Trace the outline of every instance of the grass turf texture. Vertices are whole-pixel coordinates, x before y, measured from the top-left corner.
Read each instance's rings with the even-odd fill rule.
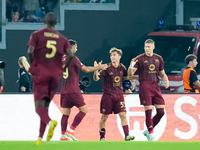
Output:
[[[44,144],[39,146],[35,145],[35,141],[0,141],[0,150],[60,150],[64,149],[69,150],[126,150],[130,149],[137,150],[199,150],[200,148],[200,142],[193,142],[185,141],[175,142],[163,141],[165,142],[159,141],[154,141],[150,142],[146,141],[147,142],[141,141],[48,141],[50,142],[45,141],[42,143]]]

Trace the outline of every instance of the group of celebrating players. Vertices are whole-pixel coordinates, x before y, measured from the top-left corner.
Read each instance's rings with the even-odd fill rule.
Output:
[[[145,53],[138,56],[132,60],[128,69],[120,62],[122,55],[122,50],[115,48],[111,48],[110,52],[110,57],[111,63],[105,64],[94,62],[94,67],[88,67],[82,64],[76,56],[74,56],[77,50],[77,42],[73,40],[69,40],[57,31],[54,28],[57,22],[56,16],[51,12],[46,15],[44,20],[45,28],[32,33],[28,45],[28,56],[31,64],[29,70],[27,71],[33,75],[33,90],[36,113],[40,116],[40,124],[39,137],[35,145],[42,145],[42,140],[47,124],[49,127],[47,138],[47,142],[53,137],[54,130],[57,125],[57,121],[51,119],[48,114],[49,105],[57,89],[60,77],[62,75],[63,80],[61,88],[60,104],[63,109],[63,113],[61,121],[61,136],[60,140],[66,141],[71,140],[78,140],[75,136],[74,131],[87,113],[87,108],[79,87],[79,71],[80,69],[85,72],[94,72],[94,80],[97,81],[101,78],[103,79],[103,93],[100,106],[101,118],[99,125],[100,140],[105,140],[105,134],[106,132],[105,125],[109,115],[113,113],[119,114],[126,141],[134,140],[135,136],[129,135],[129,129],[126,116],[126,108],[123,95],[122,84],[122,78],[131,79],[138,79],[140,83],[139,88],[139,95],[141,103],[145,107],[146,123],[147,129],[143,134],[147,137],[148,141],[154,141],[153,130],[156,125],[157,125],[164,114],[164,107],[165,103],[158,84],[160,75],[163,80],[167,89],[169,85],[169,82],[164,70],[163,60],[161,56],[153,53],[154,45],[154,41],[150,39],[145,41],[144,46]],[[76,106],[79,110],[72,123],[68,131],[67,129],[68,119],[70,115],[70,111],[73,106]],[[156,106],[157,114],[151,119],[152,109],[152,105]],[[138,76],[134,75],[137,70]]]

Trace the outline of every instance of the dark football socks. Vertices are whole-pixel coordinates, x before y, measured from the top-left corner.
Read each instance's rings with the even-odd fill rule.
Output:
[[[42,140],[46,127],[47,124],[43,122],[40,120],[40,127],[39,132],[39,136]]]
[[[80,111],[79,112],[75,117],[73,122],[70,128],[74,130],[75,130],[75,129],[80,123],[85,116],[86,114],[84,112]]]
[[[103,138],[105,138],[105,132],[106,132],[105,128],[102,128],[99,132],[100,136],[100,140]]]
[[[122,125],[125,136],[127,136],[129,134],[129,130],[128,125],[124,125],[123,127]]]
[[[146,117],[146,125],[149,132],[149,133],[153,133],[153,123],[151,118],[152,112],[152,110],[150,109],[145,111]]]
[[[65,134],[67,128],[68,120],[69,116],[68,115],[64,115],[64,113],[61,120],[61,130],[62,134]]]
[[[160,109],[156,109],[157,113],[153,118],[152,121],[153,119],[153,127],[155,127],[159,122],[162,117],[163,117],[164,113],[164,108],[158,108]]]
[[[42,121],[43,122],[47,124],[48,124],[51,119],[50,118],[48,114],[48,109],[43,108],[45,107],[40,106],[38,107],[37,107],[36,111],[37,113],[40,117]]]

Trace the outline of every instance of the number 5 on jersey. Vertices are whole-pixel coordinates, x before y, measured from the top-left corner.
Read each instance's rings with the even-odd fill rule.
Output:
[[[45,58],[51,58],[55,56],[57,49],[55,45],[57,44],[57,42],[53,40],[48,40],[46,44],[46,47],[53,50],[51,51],[50,55],[48,52],[45,56],[47,57]]]

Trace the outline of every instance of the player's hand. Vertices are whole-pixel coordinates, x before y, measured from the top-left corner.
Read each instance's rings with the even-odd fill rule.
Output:
[[[134,58],[132,59],[130,64],[132,64],[133,66],[138,62],[136,61],[139,61]]]
[[[129,68],[133,68],[135,64],[136,64],[138,60],[137,60],[134,58],[133,58],[130,63],[130,64]]]
[[[23,85],[21,88],[22,93],[23,92],[27,91],[26,90],[26,89]]]
[[[169,87],[169,81],[164,81],[164,87],[167,88]]]
[[[97,67],[98,65],[96,61],[94,61],[94,67]]]
[[[108,66],[106,65],[108,64],[101,64],[100,67],[101,65],[101,70],[106,70]]]

